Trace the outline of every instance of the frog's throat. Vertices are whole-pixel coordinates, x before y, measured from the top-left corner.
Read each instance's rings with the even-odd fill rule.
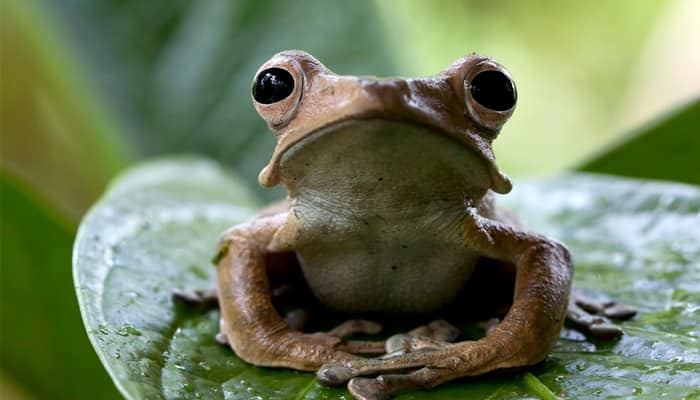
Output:
[[[344,125],[351,124],[354,122],[349,120],[336,122],[307,133],[290,134],[279,141],[268,164],[262,169],[258,177],[259,184],[263,187],[270,188],[275,186],[281,182],[281,178],[279,168],[280,161],[285,152],[294,145],[307,137],[314,135],[322,135],[339,129]],[[447,132],[448,136],[456,139],[481,156],[486,165],[489,172],[491,183],[490,189],[499,194],[505,194],[510,192],[512,188],[512,184],[508,176],[501,172],[496,165],[494,156],[490,147],[480,140],[474,140],[475,134],[454,134]]]

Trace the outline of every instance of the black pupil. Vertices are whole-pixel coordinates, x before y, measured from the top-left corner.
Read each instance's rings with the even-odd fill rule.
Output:
[[[512,82],[506,75],[501,72],[493,70],[489,70],[480,73],[472,79],[470,87],[472,98],[483,106],[496,111],[505,111],[510,109],[515,105],[516,99],[516,95],[514,86]]]
[[[282,100],[288,97],[294,91],[294,80],[291,74],[286,70],[279,68],[269,68],[259,73],[256,78],[253,85],[252,92],[254,99],[258,102],[264,104],[271,104]]]

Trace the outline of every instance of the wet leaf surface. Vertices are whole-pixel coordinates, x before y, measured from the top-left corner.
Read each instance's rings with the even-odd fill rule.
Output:
[[[115,383],[127,398],[325,399],[350,398],[345,390],[320,387],[311,373],[253,367],[240,360],[231,351],[216,344],[212,336],[218,331],[218,312],[183,308],[173,303],[170,291],[175,288],[193,289],[212,286],[214,270],[209,261],[219,232],[248,217],[258,205],[238,179],[228,177],[215,165],[198,159],[147,163],[121,177],[83,221],[75,244],[74,271],[81,310],[92,342]],[[550,359],[526,372],[457,381],[432,391],[406,394],[401,399],[464,398],[512,399],[548,398],[550,392],[569,398],[680,398],[700,395],[700,222],[700,189],[690,186],[589,175],[570,175],[551,180],[517,183],[515,193],[498,200],[516,211],[532,229],[554,236],[570,245],[576,264],[575,284],[581,289],[604,294],[640,309],[640,316],[624,324],[625,336],[617,343],[590,342],[574,331],[565,330]]]

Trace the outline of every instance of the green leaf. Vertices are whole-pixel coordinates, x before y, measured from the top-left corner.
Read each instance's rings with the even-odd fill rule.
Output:
[[[256,396],[264,398],[330,399],[348,395],[345,390],[320,387],[311,373],[253,367],[240,360],[231,351],[213,342],[218,328],[219,311],[204,312],[177,307],[170,298],[172,288],[200,289],[214,285],[214,270],[209,261],[219,232],[250,215],[255,204],[238,180],[225,176],[218,167],[203,160],[150,162],[122,176],[83,221],[75,244],[74,269],[79,301],[90,338],[115,383],[128,399],[186,398],[247,399]],[[519,185],[506,202],[535,229],[566,241],[576,260],[576,286],[605,293],[640,309],[640,317],[625,324],[626,335],[618,343],[594,343],[567,329],[549,360],[525,373],[454,382],[430,392],[404,394],[403,399],[453,398],[553,398],[557,396],[581,398],[620,396],[653,399],[691,395],[700,384],[700,190],[687,186],[590,175],[571,175],[556,179]]]
[[[212,344],[194,350],[189,342],[201,331],[209,331],[216,326],[216,317],[192,316],[177,312],[171,300],[171,293],[174,288],[192,289],[212,286],[210,261],[218,234],[225,228],[250,216],[257,204],[239,180],[225,175],[220,168],[208,162],[194,159],[182,159],[175,161],[155,161],[129,171],[112,186],[103,199],[85,218],[76,238],[74,254],[74,274],[79,303],[90,338],[100,358],[122,393],[129,398],[156,399],[179,390],[189,393],[190,386],[182,379],[173,380],[179,373],[206,373],[210,370],[220,374],[228,362],[223,351]],[[200,335],[210,341],[210,336]]]
[[[578,169],[585,171],[608,173],[619,175],[664,180],[668,180],[700,185],[700,99],[696,99],[671,113],[651,123],[628,135],[620,142],[612,145],[600,154],[583,163]]]
[[[564,241],[573,252],[575,267],[575,287],[606,294],[624,303],[639,308],[639,317],[624,324],[625,336],[618,343],[591,343],[574,332],[567,331],[544,366],[535,375],[556,393],[573,398],[691,398],[700,395],[700,287],[700,189],[692,186],[598,175],[573,174],[552,180],[519,185],[505,202],[534,229]]]
[[[118,394],[92,351],[80,321],[70,275],[70,259],[75,230],[58,213],[30,189],[21,184],[19,180],[3,171],[0,175],[1,210],[0,227],[0,315],[2,319],[0,326],[0,362],[2,366],[1,393],[7,377],[19,385],[18,393],[24,392],[40,398],[93,399],[118,399]]]

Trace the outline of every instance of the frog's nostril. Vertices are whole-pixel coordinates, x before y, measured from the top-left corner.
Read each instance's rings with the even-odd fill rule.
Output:
[[[510,78],[502,72],[495,70],[487,70],[478,74],[471,80],[470,87],[471,96],[477,102],[483,106],[496,111],[506,111],[510,109],[515,105],[516,99],[516,93],[514,85]]]
[[[288,97],[294,90],[294,79],[290,72],[281,68],[270,68],[260,72],[255,79],[253,83],[252,93],[254,100],[262,104],[270,104],[278,102]]]

